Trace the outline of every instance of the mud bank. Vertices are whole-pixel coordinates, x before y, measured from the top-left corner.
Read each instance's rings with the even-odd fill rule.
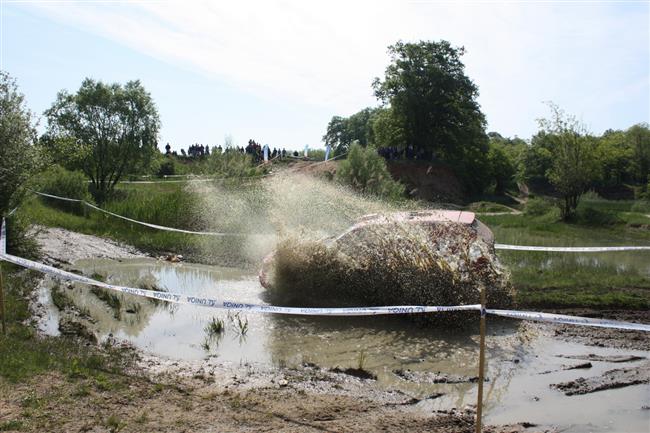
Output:
[[[32,233],[35,235],[45,262],[55,264],[68,265],[77,260],[84,259],[100,258],[121,259],[144,257],[147,255],[133,247],[106,239],[69,231],[64,229],[35,226]]]

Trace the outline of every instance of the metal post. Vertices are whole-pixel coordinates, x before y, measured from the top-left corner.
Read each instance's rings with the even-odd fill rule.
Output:
[[[480,345],[479,364],[478,387],[476,422],[476,433],[481,433],[482,429],[482,415],[483,393],[485,358],[485,345],[486,319],[485,306],[486,302],[485,285],[481,284],[481,303],[480,326]]]
[[[2,334],[6,336],[6,315],[4,297],[3,275],[2,270],[2,264],[0,261],[0,311],[2,315],[2,321],[1,319],[2,327]]]

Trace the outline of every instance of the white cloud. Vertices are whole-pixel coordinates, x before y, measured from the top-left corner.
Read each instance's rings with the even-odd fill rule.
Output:
[[[375,76],[381,75],[388,61],[386,47],[397,40],[446,39],[468,49],[465,59],[468,74],[480,87],[482,104],[491,128],[510,134],[528,134],[534,129],[534,119],[543,113],[542,100],[554,100],[571,112],[596,117],[626,102],[626,98],[639,98],[633,91],[647,89],[641,83],[648,81],[648,6],[622,9],[613,4],[490,2],[312,1],[285,0],[281,1],[183,1],[92,4],[88,3],[38,4],[31,6],[57,20],[118,42],[144,54],[196,71],[262,97],[293,102],[299,107],[325,107],[335,114],[350,114],[375,102],[370,85]],[[629,123],[648,119],[648,104],[635,116],[632,112]],[[599,92],[607,93],[606,99],[598,97]]]

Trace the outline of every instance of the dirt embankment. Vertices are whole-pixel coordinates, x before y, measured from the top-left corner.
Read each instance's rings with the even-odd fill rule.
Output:
[[[457,177],[449,167],[423,162],[401,161],[390,161],[388,164],[389,171],[394,178],[406,185],[407,191],[411,197],[434,202],[445,202],[458,203],[462,202],[464,195],[462,185]]]
[[[139,258],[147,255],[133,247],[106,239],[74,232],[59,228],[52,228],[35,226],[33,230],[40,248],[43,258],[46,263],[62,264],[69,264],[77,260],[99,258],[120,259]]]
[[[433,202],[462,203],[464,197],[463,186],[457,177],[449,167],[431,163],[411,161],[388,161],[387,166],[393,178],[403,183],[406,187],[407,193],[412,197]],[[324,162],[298,161],[290,163],[288,170],[292,172],[300,172],[330,179],[335,176],[340,160]]]

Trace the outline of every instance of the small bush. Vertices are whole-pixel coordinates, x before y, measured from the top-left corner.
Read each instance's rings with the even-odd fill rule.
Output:
[[[49,194],[73,199],[90,201],[90,197],[87,180],[83,173],[76,171],[75,172],[69,171],[60,166],[55,165],[44,173],[40,186],[40,191]],[[76,203],[63,201],[44,197],[44,200],[50,205],[68,211],[83,213],[82,205]]]
[[[534,198],[529,198],[526,204],[524,211],[525,215],[532,216],[539,216],[544,215],[548,213],[553,210],[554,206],[551,202],[542,198],[536,197]]]
[[[613,225],[623,222],[620,218],[611,212],[601,211],[587,205],[588,206],[579,207],[576,214],[576,222],[587,225],[600,226]]]
[[[631,212],[643,213],[645,214],[650,213],[650,200],[642,200],[635,202],[631,207]]]
[[[18,212],[5,220],[7,235],[7,253],[30,259],[36,259],[40,256],[38,243],[29,230],[29,222],[22,217]]]
[[[176,174],[175,165],[173,160],[169,158],[167,158],[167,159],[160,163],[160,165],[157,171],[157,176],[162,178],[162,177]]]
[[[404,195],[404,186],[392,178],[389,172],[384,159],[379,155],[374,147],[370,146],[365,148],[354,142],[351,146],[346,160],[342,161],[337,171],[336,176],[337,181],[349,185],[362,192],[371,194],[390,199],[396,200]]]
[[[604,199],[597,193],[597,192],[593,190],[589,190],[581,196],[581,199],[587,201],[600,201]]]

